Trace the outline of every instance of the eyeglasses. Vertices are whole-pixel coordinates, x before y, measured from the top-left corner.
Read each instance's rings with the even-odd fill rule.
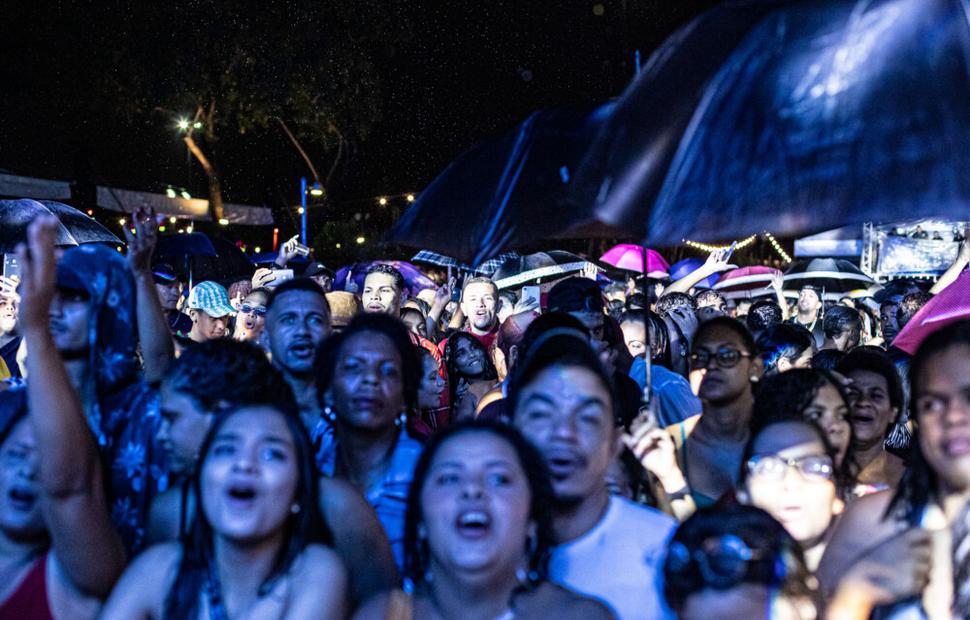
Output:
[[[792,459],[785,459],[775,455],[752,456],[746,463],[749,475],[773,481],[779,481],[783,479],[789,468],[795,468],[804,479],[831,480],[834,472],[834,466],[831,458],[823,455],[813,455]]]
[[[680,541],[670,543],[667,560],[668,566],[674,573],[684,573],[692,562],[695,562],[706,584],[718,590],[723,590],[731,588],[742,582],[748,571],[748,563],[762,559],[762,555],[748,546],[739,536],[731,534],[708,538],[703,541],[700,547],[692,552]]]
[[[753,357],[750,353],[727,347],[720,347],[714,354],[703,349],[693,352],[689,357],[692,368],[707,368],[712,358],[715,359],[719,368],[732,368],[736,366],[742,358]]]
[[[257,316],[262,317],[266,315],[267,309],[263,306],[252,306],[247,304],[243,304],[240,308],[240,313],[250,314],[254,314]]]

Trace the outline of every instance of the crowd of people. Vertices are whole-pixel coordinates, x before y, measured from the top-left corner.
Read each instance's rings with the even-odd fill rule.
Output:
[[[609,283],[592,269],[533,287],[500,290],[489,277],[471,276],[415,291],[389,262],[372,265],[357,291],[333,291],[333,273],[318,261],[291,278],[295,242],[283,244],[275,266],[240,282],[187,282],[172,266],[152,261],[158,232],[154,213],[134,212],[126,255],[97,244],[55,249],[56,220],[36,219],[18,253],[21,276],[0,282],[0,618],[212,619],[267,618],[454,619],[967,618],[970,610],[970,320],[957,321],[928,336],[913,357],[892,346],[894,336],[932,296],[949,286],[970,261],[970,241],[963,242],[956,262],[928,292],[902,282],[880,304],[849,299],[827,304],[818,288],[804,286],[790,305],[778,280],[763,298],[738,303],[698,284],[727,265],[726,253],[715,252],[700,269],[674,282],[637,278]]]

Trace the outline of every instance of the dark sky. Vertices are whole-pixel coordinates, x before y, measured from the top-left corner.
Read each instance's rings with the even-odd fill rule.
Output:
[[[377,78],[381,101],[381,118],[366,140],[358,141],[331,195],[338,201],[421,189],[453,158],[478,141],[509,128],[536,109],[581,102],[600,102],[619,95],[633,73],[633,52],[640,49],[645,57],[672,31],[715,2],[711,0],[481,0],[477,1],[417,0],[405,3],[386,1],[391,24],[400,16],[394,43],[381,51]],[[188,187],[197,195],[204,195],[204,178],[168,122],[155,114],[130,119],[107,103],[112,99],[97,87],[99,73],[125,69],[105,66],[109,53],[150,35],[155,48],[138,62],[150,64],[190,37],[205,37],[211,28],[222,27],[217,3],[197,0],[163,3],[174,11],[208,5],[210,18],[189,20],[168,32],[140,32],[142,2],[61,2],[57,1],[5,2],[0,51],[0,168],[22,174],[71,179],[78,164],[90,166],[95,182],[159,191],[167,182]],[[218,163],[224,175],[226,200],[254,204],[297,200],[296,181],[307,170],[274,126],[221,139]],[[323,20],[335,2],[319,0],[313,4]],[[257,20],[265,2],[244,2]]]

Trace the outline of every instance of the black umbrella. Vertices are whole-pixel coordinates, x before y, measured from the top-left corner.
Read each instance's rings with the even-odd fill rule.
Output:
[[[853,264],[843,259],[821,258],[797,261],[784,274],[785,283],[796,289],[807,285],[815,287],[827,293],[845,293],[862,288],[866,288],[874,284],[874,280]]]
[[[155,256],[161,258],[176,259],[183,263],[189,275],[190,282],[209,280],[229,284],[236,280],[250,278],[254,270],[253,264],[239,248],[229,241],[217,236],[210,237],[200,232],[165,235],[159,238],[155,251]]]
[[[534,113],[513,131],[497,139],[480,144],[462,155],[440,174],[398,221],[389,235],[388,241],[420,248],[428,248],[475,266],[503,252],[539,238],[551,238],[584,218],[586,206],[568,210],[562,204],[572,182],[577,164],[611,108],[610,104],[593,109],[549,110]]]
[[[649,243],[676,244],[682,239],[713,240],[738,238],[767,229],[777,234],[792,235],[853,223],[965,214],[970,210],[970,152],[962,138],[970,134],[970,23],[963,0],[807,0],[790,2],[754,1],[725,3],[696,19],[663,43],[619,102],[577,172],[572,202],[590,207],[591,217],[614,226],[629,227]]]
[[[0,253],[7,254],[12,253],[17,245],[27,241],[26,231],[30,223],[37,217],[43,215],[53,215],[58,219],[59,225],[55,244],[62,247],[99,242],[124,245],[122,241],[94,219],[68,205],[52,201],[37,201],[29,199],[0,200]]]

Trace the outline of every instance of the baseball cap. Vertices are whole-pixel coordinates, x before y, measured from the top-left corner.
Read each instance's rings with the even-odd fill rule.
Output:
[[[303,273],[303,277],[311,277],[325,275],[331,278],[335,276],[334,272],[328,268],[321,261],[316,261],[309,264]]]
[[[172,265],[165,263],[158,263],[152,269],[153,279],[158,283],[169,284],[178,280],[177,273]]]
[[[549,292],[547,300],[548,311],[573,312],[602,312],[605,306],[603,296],[597,283],[589,278],[579,277],[571,277],[557,283]]]
[[[228,294],[224,287],[215,282],[209,281],[204,281],[199,283],[191,290],[188,301],[188,309],[201,310],[213,318],[219,318],[236,313],[235,309],[230,304]]]

